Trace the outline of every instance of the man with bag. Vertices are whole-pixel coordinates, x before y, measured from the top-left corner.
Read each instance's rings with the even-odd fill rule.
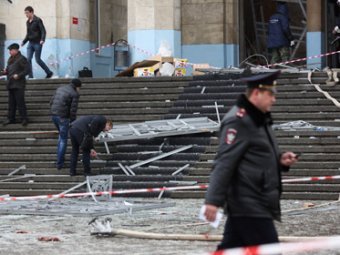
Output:
[[[72,122],[70,130],[70,135],[72,146],[71,160],[70,167],[70,176],[75,176],[76,174],[77,162],[80,149],[82,150],[82,159],[84,170],[84,176],[87,176],[91,174],[90,157],[95,157],[98,155],[94,149],[93,139],[99,135],[103,131],[107,131],[112,129],[112,121],[108,120],[103,116],[97,115],[92,116],[83,116]]]
[[[56,127],[59,132],[58,142],[57,149],[57,161],[56,166],[58,170],[62,169],[64,165],[64,158],[66,150],[67,144],[68,134],[70,123],[75,120],[78,108],[79,94],[80,88],[82,84],[79,79],[72,79],[71,84],[64,86],[58,88],[50,101],[52,120]]]

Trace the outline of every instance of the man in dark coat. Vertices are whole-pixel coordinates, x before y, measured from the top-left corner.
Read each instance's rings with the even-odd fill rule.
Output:
[[[7,66],[3,73],[7,75],[8,104],[8,115],[7,120],[2,124],[5,125],[12,124],[16,122],[16,109],[18,108],[19,113],[21,117],[22,125],[25,126],[28,124],[26,104],[25,103],[25,92],[26,80],[25,76],[29,73],[29,64],[27,60],[21,53],[19,50],[19,45],[16,43],[12,43],[8,48],[10,56],[8,60]]]
[[[27,55],[30,66],[29,78],[33,78],[32,61],[33,55],[35,52],[35,58],[38,65],[44,70],[46,74],[46,78],[51,78],[53,75],[53,73],[41,59],[41,54],[43,46],[46,36],[46,30],[43,23],[42,19],[34,15],[34,10],[31,6],[27,6],[24,11],[26,16],[28,19],[26,23],[27,31],[26,35],[21,45],[22,46],[29,42],[27,49]]]
[[[56,166],[59,171],[64,165],[64,158],[66,150],[67,144],[68,135],[69,127],[70,123],[75,120],[78,108],[79,94],[80,89],[82,82],[78,79],[72,79],[71,84],[64,86],[58,88],[50,101],[52,120],[59,132],[59,135],[57,149],[57,161]]]
[[[103,131],[107,131],[112,129],[112,122],[108,120],[103,116],[97,115],[92,116],[83,116],[72,122],[70,130],[70,135],[72,146],[71,160],[70,167],[70,176],[75,176],[76,172],[77,162],[80,149],[82,150],[82,159],[84,170],[84,175],[86,176],[91,174],[90,157],[96,157],[97,155],[96,151],[94,150],[93,139],[99,135]]]
[[[278,236],[272,219],[280,220],[281,171],[288,171],[290,166],[297,161],[297,155],[291,152],[280,153],[271,126],[272,122],[270,114],[270,110],[275,101],[275,80],[280,73],[277,72],[244,78],[248,86],[246,95],[242,94],[238,99],[236,103],[225,116],[221,123],[219,148],[210,178],[209,187],[206,194],[205,207],[205,216],[210,222],[215,220],[218,207],[224,207],[228,217],[225,227],[224,236],[217,250],[278,242]]]
[[[288,8],[286,2],[277,2],[277,9],[276,13],[271,16],[269,21],[268,30],[267,46],[270,50],[272,54],[271,64],[288,61],[290,56],[289,47],[294,47],[294,42],[292,34],[290,28],[289,23]]]

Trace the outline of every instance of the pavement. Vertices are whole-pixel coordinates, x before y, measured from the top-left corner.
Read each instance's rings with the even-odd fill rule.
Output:
[[[218,243],[217,241],[185,241],[140,239],[122,236],[106,237],[98,237],[91,235],[92,227],[88,223],[96,217],[100,219],[111,218],[111,227],[115,229],[122,229],[140,231],[150,233],[187,234],[199,235],[208,233],[216,235],[222,234],[225,220],[224,216],[219,227],[215,229],[197,219],[203,201],[202,199],[190,199],[180,200],[166,198],[159,200],[155,198],[114,198],[110,201],[95,202],[89,198],[22,202],[1,202],[0,214],[0,254],[17,255],[15,254],[53,255],[68,254],[72,255],[126,254],[142,255],[177,254],[208,254],[214,251]],[[281,202],[283,214],[282,223],[275,223],[280,236],[325,236],[340,235],[340,202],[330,201],[303,201],[285,200]],[[319,251],[299,254],[314,254],[331,255],[340,254],[335,251]]]

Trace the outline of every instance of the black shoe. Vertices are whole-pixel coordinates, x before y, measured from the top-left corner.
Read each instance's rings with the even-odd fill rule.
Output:
[[[25,118],[22,122],[22,126],[27,126],[28,124],[28,120],[26,119]]]
[[[47,74],[46,77],[47,79],[52,77],[53,76],[53,72],[51,72]]]
[[[71,176],[76,176],[76,173],[72,172],[70,172],[70,176],[73,177]]]
[[[5,126],[9,124],[15,124],[15,121],[7,120],[3,122],[2,125]]]
[[[84,176],[87,177],[88,176],[92,176],[93,174],[89,172],[84,172]]]

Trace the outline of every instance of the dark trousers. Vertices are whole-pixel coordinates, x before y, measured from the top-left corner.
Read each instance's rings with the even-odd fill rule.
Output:
[[[240,217],[228,217],[226,223],[224,232],[222,242],[218,245],[217,250],[221,250],[240,247],[262,245],[260,244],[279,243],[278,235],[276,230],[272,219],[262,218]]]
[[[44,46],[39,43],[29,42],[28,46],[27,47],[27,58],[30,65],[30,69],[29,76],[31,78],[33,78],[32,61],[33,55],[35,52],[35,59],[37,64],[44,70],[46,74],[50,74],[51,72],[49,68],[47,66],[41,59],[42,47]]]
[[[78,157],[80,150],[80,146],[84,136],[83,132],[75,128],[70,127],[70,138],[72,146],[71,158],[70,163],[70,174],[76,174],[76,172]],[[90,150],[83,150],[82,153],[82,160],[84,169],[84,173],[89,173],[91,172],[90,161]]]
[[[25,89],[9,89],[8,92],[8,120],[15,123],[16,113],[17,108],[21,117],[21,120],[27,120],[27,111],[25,101]]]

